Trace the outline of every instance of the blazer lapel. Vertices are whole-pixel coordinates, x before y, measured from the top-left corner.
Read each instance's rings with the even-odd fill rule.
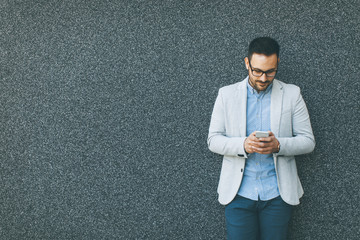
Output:
[[[273,83],[271,97],[270,117],[271,125],[271,131],[276,135],[274,136],[279,136],[280,125],[280,121],[282,109],[282,105],[283,91],[281,84],[276,80],[274,80]]]
[[[247,84],[248,78],[247,78],[240,82],[240,83],[238,87],[238,92],[237,96],[238,106],[240,107],[239,112],[240,116],[239,117],[240,121],[239,125],[240,129],[240,136],[245,137],[246,137],[246,117],[247,99]]]

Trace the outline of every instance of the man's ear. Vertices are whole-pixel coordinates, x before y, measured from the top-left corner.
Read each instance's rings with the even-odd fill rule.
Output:
[[[244,60],[247,71],[249,68],[249,61],[248,57],[245,57]]]

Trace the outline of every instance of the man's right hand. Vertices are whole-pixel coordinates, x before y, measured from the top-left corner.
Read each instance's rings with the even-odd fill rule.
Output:
[[[256,139],[255,132],[252,133],[245,139],[244,146],[246,153],[251,154],[249,153],[253,153],[255,152],[253,146],[255,142],[259,141],[257,137]]]

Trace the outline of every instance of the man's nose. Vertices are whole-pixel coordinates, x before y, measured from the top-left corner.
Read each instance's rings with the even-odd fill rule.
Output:
[[[263,73],[263,74],[260,78],[261,81],[264,82],[267,80],[267,77],[265,73]]]

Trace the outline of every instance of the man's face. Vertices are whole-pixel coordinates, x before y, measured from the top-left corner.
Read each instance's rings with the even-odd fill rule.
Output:
[[[272,75],[275,75],[278,65],[279,60],[276,54],[275,54],[268,56],[261,54],[254,53],[251,58],[251,59],[250,63],[248,57],[245,58],[245,63],[248,70],[249,76],[249,82],[252,87],[258,92],[263,91],[265,91],[269,85],[273,82],[274,78]],[[255,73],[260,73],[261,75],[261,72],[267,72],[268,74],[263,73],[262,76],[254,76],[256,75],[260,75]]]

